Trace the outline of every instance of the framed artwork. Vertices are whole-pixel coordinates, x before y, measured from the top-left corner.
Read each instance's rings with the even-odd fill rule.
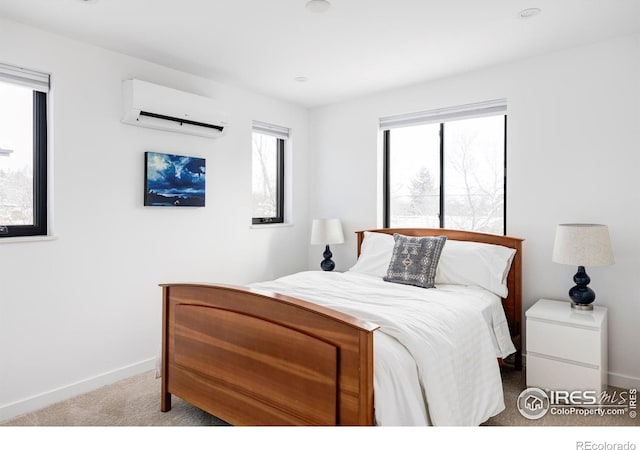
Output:
[[[206,159],[200,158],[154,152],[145,152],[145,185],[144,206],[182,206],[205,207]]]

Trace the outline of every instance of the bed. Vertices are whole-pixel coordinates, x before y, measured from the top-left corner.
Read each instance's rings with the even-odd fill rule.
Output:
[[[161,411],[169,411],[173,394],[223,420],[236,425],[333,425],[418,424],[380,406],[425,395],[423,419],[434,425],[477,425],[504,408],[498,366],[504,356],[513,352],[515,369],[521,369],[521,239],[495,235],[440,229],[377,229],[357,232],[358,263],[346,273],[308,272],[246,287],[212,284],[163,284]],[[430,311],[446,311],[451,320],[464,320],[454,325],[445,325],[436,333],[442,340],[435,344],[413,344],[413,336],[403,340],[392,331],[393,323],[386,312],[397,309],[410,320],[421,314],[383,304],[359,309],[337,303],[336,298],[349,294],[369,282],[384,290],[393,286],[367,272],[354,269],[365,264],[363,250],[372,257],[372,237],[387,242],[398,235],[406,237],[446,236],[445,250],[455,243],[476,243],[513,251],[502,280],[504,298],[473,287],[488,299],[493,295],[506,322],[502,328],[511,347],[501,352],[495,338],[487,329],[487,308],[481,309],[474,300],[471,315],[485,318],[472,321],[448,300],[436,300]],[[401,394],[405,383],[393,381],[390,391],[380,386],[383,371],[396,372],[396,366],[411,366],[407,358],[398,359],[404,348],[415,359],[413,369],[417,376],[417,387]],[[407,300],[413,291],[443,296],[455,291],[460,298],[474,294],[444,278],[447,283],[435,285],[436,289],[422,289],[411,286],[394,285]],[[476,396],[476,378],[491,379],[490,397]],[[461,341],[478,341],[477,346],[455,355]],[[428,329],[448,323],[435,315]],[[448,256],[449,265],[466,265],[465,261]],[[466,412],[469,401],[479,404],[478,411]],[[335,288],[323,297],[318,292],[335,284]],[[438,270],[445,267],[444,252]],[[377,297],[366,290],[364,297]],[[412,322],[399,328],[414,328]],[[383,350],[390,356],[380,357]]]

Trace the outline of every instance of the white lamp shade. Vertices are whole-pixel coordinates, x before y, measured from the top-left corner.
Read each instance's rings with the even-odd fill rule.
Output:
[[[312,225],[311,240],[311,244],[329,245],[330,244],[339,244],[344,243],[344,238],[343,231],[340,219],[314,219]]]
[[[614,260],[608,229],[606,225],[594,224],[561,224],[557,226],[554,246],[552,260],[557,263],[578,266],[604,266],[614,264]]]

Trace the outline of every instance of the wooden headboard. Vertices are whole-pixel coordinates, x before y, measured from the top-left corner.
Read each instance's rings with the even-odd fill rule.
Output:
[[[416,228],[386,228],[357,231],[357,255],[360,256],[361,248],[365,231],[392,234],[397,233],[409,236],[446,236],[450,240],[469,241],[499,245],[515,249],[516,251],[507,279],[508,296],[502,300],[513,343],[517,350],[514,364],[517,370],[521,370],[521,362],[522,340],[521,336],[522,292],[522,239],[506,236],[466,231],[446,229]]]

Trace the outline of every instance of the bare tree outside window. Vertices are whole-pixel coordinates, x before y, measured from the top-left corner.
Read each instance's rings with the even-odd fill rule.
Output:
[[[446,227],[498,234],[503,233],[504,227],[504,116],[491,116],[450,122],[445,125],[444,142],[445,154],[444,181],[444,201],[445,221]]]
[[[428,168],[423,166],[417,172],[411,179],[409,189],[409,198],[410,200],[408,213],[414,216],[427,216],[438,210],[438,202],[439,190],[435,183],[434,178]]]
[[[22,86],[0,82],[0,225],[34,225],[33,162],[33,90]]]
[[[505,116],[498,115],[431,124],[424,124],[390,129],[386,142],[388,182],[388,227],[441,227],[499,234],[504,234],[504,194],[505,142],[504,138]],[[440,198],[442,188],[444,198]]]
[[[252,137],[253,159],[252,175],[253,211],[253,217],[270,217],[275,215],[276,211],[277,172],[276,168],[277,144],[277,138],[257,133],[253,133]]]
[[[283,174],[284,140],[264,133],[253,132],[252,137],[252,199],[253,223],[276,223],[283,222]]]
[[[439,168],[439,124],[423,125],[394,129],[391,134],[390,141],[391,151],[389,156],[390,210],[391,227],[438,227],[439,221],[439,187],[440,183]]]

